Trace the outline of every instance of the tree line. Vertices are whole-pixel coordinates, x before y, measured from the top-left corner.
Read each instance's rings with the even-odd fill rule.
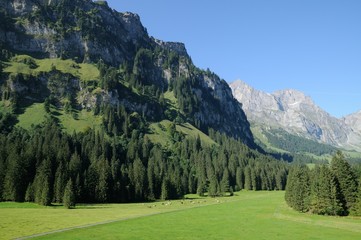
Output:
[[[361,182],[357,180],[357,176],[355,171],[345,159],[342,152],[338,151],[334,156],[330,165],[317,165],[312,171],[306,165],[298,165],[291,168],[288,176],[285,199],[289,206],[301,212],[309,212],[321,215],[332,215],[345,216],[350,214],[353,215],[361,215]]]
[[[173,140],[171,146],[165,147],[151,142],[145,134],[137,129],[133,129],[128,137],[124,134],[111,137],[101,128],[97,130],[89,129],[83,133],[74,133],[70,135],[63,132],[57,122],[50,118],[47,122],[28,131],[15,128],[9,133],[0,134],[0,198],[4,201],[27,201],[34,202],[44,205],[49,205],[54,202],[74,205],[75,202],[131,202],[181,198],[186,193],[196,193],[203,195],[218,196],[236,190],[246,189],[251,190],[281,190],[285,188],[288,168],[284,162],[278,161],[250,149],[238,141],[214,131],[212,133],[216,136],[217,144],[209,146],[202,144],[199,138],[187,138],[181,133],[174,130],[169,131]]]

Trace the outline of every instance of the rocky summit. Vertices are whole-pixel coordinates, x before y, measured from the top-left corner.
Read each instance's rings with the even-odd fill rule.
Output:
[[[285,130],[290,133],[320,142],[343,148],[361,150],[360,141],[361,143],[361,112],[349,115],[341,119],[335,118],[315,104],[312,99],[301,92],[294,90],[285,90],[277,91],[272,94],[257,90],[245,83],[244,81],[239,80],[230,84],[234,97],[243,104],[243,108],[249,120],[253,123],[267,127],[280,128]]]

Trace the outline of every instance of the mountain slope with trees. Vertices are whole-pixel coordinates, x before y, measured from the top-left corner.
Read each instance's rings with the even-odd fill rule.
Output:
[[[0,1],[1,92],[0,116],[0,199],[14,201],[33,201],[46,206],[54,202],[63,202],[67,208],[72,208],[76,202],[128,202],[178,198],[187,193],[197,193],[201,195],[219,196],[239,189],[258,190],[285,189],[288,170],[287,164],[260,153],[256,150],[249,124],[240,104],[234,99],[227,83],[211,72],[202,70],[194,66],[183,44],[163,42],[148,36],[137,15],[130,13],[120,13],[113,10],[104,1],[76,0],[41,1],[29,0]]]

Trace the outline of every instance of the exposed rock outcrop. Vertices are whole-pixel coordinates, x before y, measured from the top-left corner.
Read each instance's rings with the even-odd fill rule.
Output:
[[[157,40],[149,36],[138,15],[130,12],[121,13],[113,10],[103,1],[79,0],[11,0],[0,2],[0,7],[6,11],[0,11],[1,20],[7,24],[0,24],[0,44],[11,51],[32,56],[38,58],[54,58],[71,59],[77,62],[85,62],[96,63],[101,61],[118,69],[120,65],[127,68],[128,73],[139,76],[138,81],[145,85],[152,85],[163,91],[167,85],[177,81],[186,86],[188,96],[182,96],[191,109],[186,112],[179,108],[187,119],[205,131],[211,128],[239,139],[251,146],[253,142],[253,138],[249,124],[240,104],[234,99],[227,83],[216,75],[201,70],[195,67],[187,53],[184,44]],[[147,104],[151,110],[151,103],[136,103],[113,89],[103,89],[95,95],[89,92],[78,93],[78,105],[84,108],[93,108],[100,101],[112,104],[123,104],[135,111],[141,112]],[[136,57],[142,48],[152,53],[144,52],[145,60]],[[173,62],[169,62],[169,55],[175,56]]]
[[[265,126],[281,128],[292,134],[300,135],[306,138],[329,144],[334,146],[360,150],[361,148],[361,112],[348,116],[343,119],[339,119],[332,116],[314,103],[311,98],[307,96],[303,93],[295,90],[286,90],[278,91],[272,94],[266,93],[253,88],[242,81],[236,81],[230,84],[234,97],[243,104],[243,108],[251,122]]]

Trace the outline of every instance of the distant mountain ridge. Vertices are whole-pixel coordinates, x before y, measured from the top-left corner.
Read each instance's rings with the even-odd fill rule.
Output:
[[[323,143],[329,144],[333,146],[349,149],[361,150],[361,111],[357,113],[349,115],[341,119],[335,118],[315,104],[311,98],[299,91],[290,89],[277,91],[272,94],[257,90],[245,83],[244,81],[239,80],[230,84],[234,96],[238,101],[242,103],[243,109],[251,122],[268,127],[281,128],[290,133]]]

